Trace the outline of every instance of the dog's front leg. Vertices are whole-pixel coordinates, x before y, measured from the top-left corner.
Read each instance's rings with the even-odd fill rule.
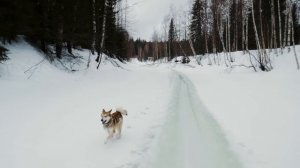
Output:
[[[108,134],[109,134],[105,142],[105,145],[113,136],[113,131],[110,129],[108,129]]]

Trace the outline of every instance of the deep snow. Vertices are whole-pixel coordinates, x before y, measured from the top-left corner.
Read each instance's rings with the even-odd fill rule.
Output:
[[[24,168],[45,167],[81,167],[113,167],[132,164],[145,151],[156,134],[157,126],[163,122],[162,118],[166,109],[166,103],[169,97],[168,93],[170,84],[168,80],[168,71],[153,71],[149,69],[142,69],[131,66],[125,70],[113,67],[108,61],[98,72],[93,64],[90,69],[75,73],[70,73],[57,68],[45,61],[34,73],[31,78],[27,79],[30,74],[23,73],[43,58],[26,43],[21,44],[7,47],[11,49],[11,59],[3,66],[2,76],[0,80],[1,103],[0,120],[0,167],[20,167]],[[100,113],[103,109],[114,109],[118,107],[122,107],[128,110],[129,115],[124,118],[124,126],[122,140],[112,142],[104,145],[107,134],[100,123]]]
[[[55,66],[43,60],[43,56],[22,40],[20,43],[7,46],[10,50],[10,60],[0,65],[0,167],[22,168],[47,167],[105,167],[109,168],[120,167],[167,167],[171,165],[179,167],[196,167],[200,165],[209,165],[216,168],[222,163],[228,167],[263,168],[296,168],[300,166],[300,114],[300,73],[296,71],[293,54],[285,52],[283,56],[272,55],[274,70],[268,73],[262,72],[255,73],[250,69],[242,67],[229,68],[224,66],[207,66],[207,59],[203,60],[204,67],[198,66],[193,58],[189,66],[172,63],[157,64],[153,63],[142,63],[135,61],[125,64],[119,63],[123,68],[115,68],[108,59],[101,65],[100,70],[96,70],[94,63],[88,70],[84,67],[89,53],[85,51],[73,51],[83,56],[79,64],[73,68],[81,70],[73,73],[63,70],[60,65]],[[124,126],[122,140],[114,140],[104,145],[107,134],[100,124],[100,113],[102,108],[113,109],[121,106],[128,110],[129,115],[124,118]],[[236,64],[247,64],[248,56],[238,52],[233,54],[236,60]],[[37,67],[30,68],[39,62]]]

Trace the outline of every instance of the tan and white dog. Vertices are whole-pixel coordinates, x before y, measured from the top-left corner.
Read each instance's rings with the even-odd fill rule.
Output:
[[[127,110],[126,110],[122,108],[118,108],[117,107],[116,112],[112,113],[112,110],[106,112],[103,108],[101,115],[101,121],[103,125],[104,129],[106,129],[108,132],[108,136],[105,142],[106,144],[112,137],[113,139],[114,134],[117,134],[117,137],[118,139],[121,138],[122,127],[123,121],[123,115],[128,115]]]

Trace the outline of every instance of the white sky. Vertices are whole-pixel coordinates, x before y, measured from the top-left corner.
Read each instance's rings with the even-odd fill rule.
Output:
[[[128,21],[129,23],[127,28],[131,36],[135,38],[141,37],[139,38],[143,39],[150,40],[152,36],[155,29],[159,32],[161,31],[161,24],[163,21],[164,17],[170,13],[170,8],[172,5],[174,9],[176,9],[175,13],[181,10],[187,10],[191,0],[127,0],[130,7],[128,13],[129,11]],[[134,4],[136,5],[131,5]]]

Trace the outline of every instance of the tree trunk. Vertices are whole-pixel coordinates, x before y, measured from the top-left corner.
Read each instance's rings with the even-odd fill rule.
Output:
[[[62,14],[61,14],[64,9],[64,8],[63,4],[61,4],[58,9],[60,14],[58,17],[58,26],[57,33],[56,48],[56,57],[59,59],[63,58],[62,57],[63,40],[63,18]]]
[[[91,60],[91,54],[95,55],[93,54],[95,54],[96,38],[97,28],[96,24],[97,26],[96,21],[96,4],[95,0],[92,0],[92,34],[93,32],[92,37],[91,49],[91,53],[89,53],[89,55],[87,64],[87,68],[89,68]]]
[[[234,44],[234,51],[237,51],[238,49],[238,17],[239,19],[238,14],[238,2],[237,1],[233,2],[235,3],[235,30],[234,35],[235,33]]]
[[[213,21],[212,28],[212,38],[213,42],[212,40],[213,49],[214,59],[214,63],[217,64],[216,57],[218,57],[217,52],[217,50],[216,45],[217,47],[216,40],[216,29],[217,31],[216,25],[217,27],[216,22],[216,4],[215,0],[214,0],[211,8],[213,16],[212,17]]]
[[[290,0],[286,0],[286,11],[288,12],[287,17],[289,18],[287,18],[288,20],[287,25],[288,23],[287,28],[287,38],[286,38],[287,40],[286,45],[288,48],[288,52],[290,52],[291,38],[291,31],[292,27],[291,26],[293,21],[292,16],[291,5],[289,1]]]
[[[97,31],[96,22],[96,16],[95,7],[96,3],[95,5],[95,0],[92,0],[92,34],[93,32],[92,36],[91,51],[93,55],[95,51],[96,39],[96,29]]]
[[[72,45],[71,41],[67,41],[67,49],[69,54],[73,55],[72,50]]]
[[[274,48],[276,53],[277,53],[277,36],[275,24],[275,15],[274,4],[274,0],[271,0],[271,25],[272,23],[271,28],[272,26],[271,30],[272,28],[271,37],[271,45],[270,49],[271,51],[273,47]]]
[[[266,49],[264,35],[263,29],[262,18],[262,11],[261,4],[261,0],[259,0],[259,14],[260,22],[260,26],[261,40],[260,40],[261,42],[262,52],[266,53],[265,52],[265,47]],[[264,56],[263,60],[264,59],[266,59]],[[265,53],[264,55],[265,56]]]
[[[62,24],[61,22],[60,27],[58,31],[56,46],[56,57],[59,59],[63,58],[62,57],[63,38],[62,40],[63,33],[63,29]]]
[[[197,54],[196,53],[194,48],[193,43],[190,37],[189,40],[189,44],[195,58]],[[202,66],[201,59],[200,60],[196,59],[197,63]]]
[[[164,45],[165,57],[166,58],[168,58],[168,46],[167,42],[164,42]],[[167,59],[166,60],[167,63]]]
[[[249,20],[247,15],[246,17],[246,30],[245,34],[246,32],[245,37],[245,47],[247,52],[249,52],[249,46],[248,48],[249,44],[248,46],[249,36],[249,32],[248,34],[249,30]]]
[[[289,12],[286,12],[285,15],[285,21],[284,30],[284,34],[283,41],[284,39],[283,44],[283,48],[285,48],[287,44],[287,35],[288,25],[289,23],[288,22]],[[284,2],[286,2],[286,6],[288,5],[287,2],[287,0]],[[288,7],[286,7],[286,11],[287,9],[288,11]]]
[[[208,44],[207,40],[208,42],[208,36],[207,38],[208,34],[208,24],[207,9],[207,0],[205,0],[205,4],[204,9],[205,18],[204,18],[205,20],[204,25],[205,23],[204,27],[205,43],[206,52],[208,56],[209,61],[209,65],[212,65],[212,63],[209,53],[208,48]]]
[[[267,70],[265,65],[263,61],[263,55],[264,53],[262,52],[259,38],[256,25],[255,20],[254,13],[254,9],[253,0],[251,0],[251,4],[252,6],[251,8],[252,12],[252,16],[253,26],[255,33],[255,37],[258,50],[258,54],[259,60],[260,68],[262,71],[266,71]]]
[[[282,35],[281,20],[281,15],[280,4],[280,0],[277,1],[278,5],[278,16],[279,24],[278,22],[279,28],[279,37],[280,49],[282,55],[283,52],[283,48],[282,39]]]
[[[98,53],[98,58],[97,56],[98,63],[97,68],[98,70],[101,63],[103,54],[103,53],[105,41],[105,35],[106,25],[107,9],[107,0],[104,0],[104,7],[103,16],[102,31],[101,39],[100,48],[100,53]]]
[[[222,21],[219,21],[221,22],[216,24],[219,26],[217,26],[218,28],[219,37],[222,45],[223,51],[223,53],[226,53],[227,52],[224,40],[223,36],[223,32],[225,28],[224,27],[222,23]],[[219,19],[217,19],[217,21],[218,23]],[[220,30],[224,29],[223,30],[223,31]]]
[[[291,22],[292,26],[291,24],[292,29],[291,27],[292,31],[291,29],[292,33],[292,37],[293,49],[295,58],[296,66],[297,64],[297,69],[300,70],[300,67],[298,59],[297,54],[295,47],[295,44],[294,33],[295,35],[294,30],[294,25],[293,24],[295,23]]]
[[[231,50],[231,36],[230,32],[231,28],[230,16],[228,16],[227,21],[227,42],[228,40],[227,44],[229,57],[229,64],[231,64],[231,62],[235,62],[234,61],[232,57]]]

